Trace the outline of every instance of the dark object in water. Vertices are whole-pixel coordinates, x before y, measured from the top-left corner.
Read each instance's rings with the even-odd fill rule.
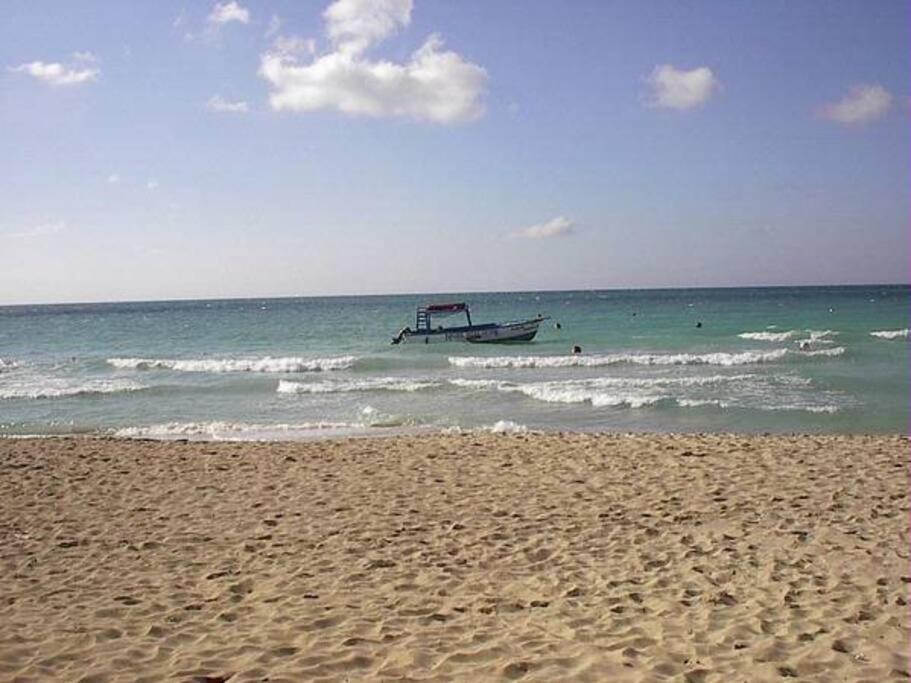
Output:
[[[582,353],[582,347],[578,345],[574,345],[572,348],[572,354],[577,355],[578,355]]]
[[[560,330],[562,327],[561,323],[557,322],[555,323],[554,324],[554,329]]]
[[[525,320],[500,323],[473,324],[468,306],[464,301],[444,304],[433,304],[419,307],[416,314],[415,329],[404,327],[392,340],[393,345],[404,342],[417,343],[464,341],[474,343],[522,342],[530,341],[534,338],[541,323],[549,318],[540,313],[534,318]],[[465,314],[467,325],[453,327],[433,326],[432,317]]]
[[[697,328],[701,328],[703,325],[702,321],[697,321],[696,326]]]

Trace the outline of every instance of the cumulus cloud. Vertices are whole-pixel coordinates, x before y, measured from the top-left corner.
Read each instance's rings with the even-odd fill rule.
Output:
[[[250,19],[250,14],[248,10],[240,5],[234,0],[224,3],[216,3],[213,9],[207,18],[208,23],[215,26],[227,24],[234,21],[245,24],[249,23]]]
[[[679,69],[669,64],[656,66],[646,80],[651,89],[645,98],[646,104],[651,107],[687,110],[704,104],[721,86],[720,82],[708,67],[700,67],[690,70]]]
[[[12,239],[21,239],[26,240],[55,234],[61,231],[65,228],[65,223],[61,222],[40,224],[28,229],[17,232],[7,233],[0,234],[0,237]]]
[[[532,225],[513,232],[511,236],[529,239],[541,239],[572,235],[575,226],[574,222],[563,216],[558,216],[543,223]]]
[[[882,86],[877,84],[858,84],[851,87],[847,95],[838,102],[825,105],[821,108],[821,115],[825,118],[835,122],[848,125],[865,123],[882,117],[888,112],[892,105],[894,98],[892,94]]]
[[[232,102],[225,99],[218,95],[214,95],[207,101],[207,108],[211,111],[225,113],[247,113],[249,108],[246,101],[242,101]]]
[[[298,39],[284,38],[261,57],[260,75],[271,84],[270,103],[274,109],[302,112],[325,109],[340,111],[351,115],[407,117],[439,123],[454,123],[476,119],[484,113],[481,100],[487,81],[487,72],[481,67],[467,61],[455,52],[445,49],[441,38],[434,33],[403,63],[370,60],[364,52],[409,24],[412,6],[412,0],[336,0],[325,11],[326,30],[332,49],[327,53],[304,62],[299,55],[305,51],[313,53],[315,45]]]
[[[323,16],[326,21],[326,27],[329,38],[343,51],[361,52],[371,45],[378,43],[396,32],[398,28],[409,25],[413,4],[412,0],[336,0],[325,11]]]
[[[78,85],[96,80],[101,70],[94,65],[98,59],[90,52],[78,52],[73,54],[73,61],[69,64],[65,64],[53,62],[35,61],[8,68],[8,70],[15,73],[24,73],[54,86]]]

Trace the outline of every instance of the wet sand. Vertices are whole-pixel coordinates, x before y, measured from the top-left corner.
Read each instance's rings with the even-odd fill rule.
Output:
[[[95,681],[225,680],[236,681],[664,681],[869,681],[909,679],[909,441],[905,437],[601,435],[511,435],[465,434],[295,443],[198,443],[84,439],[0,440],[0,680]]]

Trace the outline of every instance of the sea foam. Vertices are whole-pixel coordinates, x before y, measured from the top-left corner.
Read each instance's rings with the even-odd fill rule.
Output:
[[[109,358],[106,362],[119,369],[137,369],[141,370],[160,369],[187,372],[205,372],[214,373],[237,372],[272,373],[289,373],[312,372],[350,369],[358,359],[354,356],[309,359],[297,357],[286,357],[276,358],[268,357],[257,359],[157,359],[135,358]]]
[[[779,342],[787,340],[793,337],[797,333],[794,329],[789,331],[781,332],[745,332],[738,334],[738,337],[749,340],[760,341]]]
[[[650,388],[670,386],[696,387],[757,379],[764,376],[751,374],[734,374],[728,375],[693,376],[683,377],[603,377],[573,380],[568,380],[561,382],[549,382],[553,384],[567,384],[578,385],[594,388]],[[516,383],[500,380],[452,378],[449,383],[459,387],[484,389],[489,388],[499,388],[503,386],[517,386]],[[790,379],[790,376],[782,376],[782,379]]]
[[[896,330],[892,330],[874,331],[870,332],[871,336],[883,339],[891,340],[898,339],[909,339],[909,329]]]
[[[783,359],[790,351],[786,349],[774,349],[765,351],[719,352],[699,354],[679,353],[674,354],[648,353],[630,353],[558,356],[531,356],[449,357],[449,363],[455,367],[496,369],[503,368],[550,368],[573,367],[598,367],[625,364],[653,366],[698,365],[735,366],[772,362]]]
[[[43,378],[27,382],[22,382],[12,386],[6,386],[0,387],[0,399],[47,399],[108,394],[144,390],[147,386],[128,380],[119,379],[111,380],[89,380],[79,383],[71,383],[64,380],[49,378]]]
[[[764,410],[805,410],[811,412],[832,412],[833,406],[820,405],[812,398],[803,394],[812,380],[788,375],[717,375],[708,377],[647,378],[598,378],[527,382],[492,379],[468,379],[456,378],[449,381],[455,386],[482,391],[487,390],[520,394],[542,402],[572,404],[587,403],[596,408],[624,407],[637,408],[668,405],[684,408],[716,407],[721,408],[742,408]]]
[[[791,330],[780,332],[771,332],[767,331],[755,332],[744,332],[737,335],[741,338],[756,341],[781,342],[791,339],[799,335],[807,335],[807,340],[811,342],[819,342],[827,337],[837,335],[839,332],[832,330]]]
[[[277,393],[308,394],[341,393],[367,391],[394,391],[413,392],[440,386],[439,382],[431,380],[423,380],[389,377],[369,378],[349,380],[310,382],[302,382],[286,380],[280,380],[277,389]]]
[[[485,431],[500,434],[508,434],[527,433],[529,429],[525,425],[517,423],[511,420],[499,420],[492,425],[481,428]]]
[[[124,427],[114,431],[114,436],[124,438],[146,438],[161,439],[196,438],[214,440],[272,440],[275,435],[293,436],[295,434],[341,432],[364,429],[369,426],[363,423],[336,422],[330,421],[306,422],[290,424],[257,424],[222,421],[209,421],[207,422],[173,422],[143,426]]]

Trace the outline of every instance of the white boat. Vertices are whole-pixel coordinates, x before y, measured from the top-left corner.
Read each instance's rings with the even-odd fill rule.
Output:
[[[535,336],[541,323],[549,318],[540,314],[536,317],[531,319],[501,323],[472,324],[469,307],[465,302],[427,305],[417,309],[415,328],[405,327],[391,340],[393,344],[406,343],[431,343],[460,341],[474,343],[494,343],[531,341]],[[468,325],[453,327],[433,326],[432,321],[433,317],[447,316],[464,312]]]

